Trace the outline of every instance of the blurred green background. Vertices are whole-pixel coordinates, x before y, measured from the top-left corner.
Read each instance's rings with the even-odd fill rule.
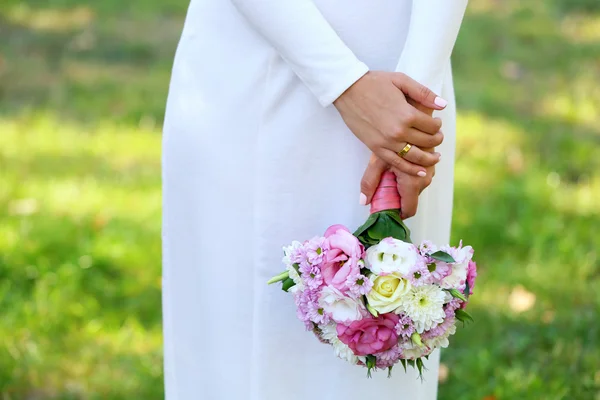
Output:
[[[188,0],[62,0],[30,1],[1,0],[0,9],[0,400],[84,399],[162,399],[160,291],[160,134],[171,64]],[[453,239],[462,238],[476,248],[481,274],[471,308],[477,322],[457,334],[450,349],[444,352],[440,378],[440,399],[569,399],[600,400],[600,136],[600,2],[596,0],[472,0],[455,52],[454,66],[460,115]]]

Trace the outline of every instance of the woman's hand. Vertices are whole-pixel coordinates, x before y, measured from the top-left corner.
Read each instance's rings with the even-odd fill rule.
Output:
[[[401,196],[402,212],[402,219],[410,218],[416,214],[418,205],[418,197],[423,190],[430,185],[435,174],[435,165],[427,168],[425,177],[416,177],[394,169],[397,178],[398,190]],[[361,182],[361,193],[360,202],[365,205],[369,204],[376,189],[379,184],[381,176],[385,170],[390,166],[372,154],[371,159]],[[420,111],[430,116],[432,115],[434,110],[416,102],[409,98],[407,102]],[[430,153],[434,152],[434,148],[424,148],[423,151]],[[407,155],[414,150],[412,148]]]
[[[423,176],[427,174],[426,168],[435,165],[439,160],[439,154],[426,152],[418,148],[432,148],[442,143],[443,135],[439,131],[441,127],[441,120],[425,113],[410,105],[407,99],[409,97],[427,108],[438,110],[443,109],[447,103],[427,88],[401,73],[391,72],[369,72],[356,82],[337,99],[334,103],[348,127],[377,157],[395,169],[413,176]],[[398,154],[408,142],[414,146],[402,159]]]

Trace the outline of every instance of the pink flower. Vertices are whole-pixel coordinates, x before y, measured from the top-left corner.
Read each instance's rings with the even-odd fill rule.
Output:
[[[329,250],[326,252],[321,271],[322,276],[325,283],[343,292],[347,291],[346,281],[349,276],[354,276],[360,273],[359,261],[364,253],[364,248],[357,238],[350,233],[346,228],[340,225],[335,225],[326,230],[325,234]]]
[[[361,356],[370,355],[386,351],[390,349],[398,343],[398,337],[395,327],[399,320],[398,315],[391,313],[381,315],[377,318],[372,317],[367,317],[361,320],[352,322],[349,326],[342,324],[338,324],[337,329],[338,338],[344,343],[349,346],[356,356]]]
[[[357,275],[349,275],[346,281],[346,285],[348,288],[348,295],[355,297],[359,297],[368,294],[371,290],[373,286],[373,281],[361,274]]]
[[[475,284],[475,280],[477,276],[477,267],[475,262],[471,260],[470,259],[468,266],[467,276],[467,280],[469,287],[470,291],[469,295],[473,294],[473,289]]]
[[[327,239],[324,237],[315,237],[307,242],[304,246],[306,250],[306,256],[310,264],[315,265],[319,265],[324,258],[327,247]]]

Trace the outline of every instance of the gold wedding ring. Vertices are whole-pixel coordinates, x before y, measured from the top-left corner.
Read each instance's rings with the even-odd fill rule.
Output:
[[[397,154],[401,157],[403,158],[410,150],[412,147],[412,145],[408,143],[407,143],[405,147],[399,152]]]

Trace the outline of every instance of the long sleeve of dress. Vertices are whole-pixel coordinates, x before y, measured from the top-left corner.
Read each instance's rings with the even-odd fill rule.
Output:
[[[240,12],[272,45],[287,62],[298,76],[317,98],[323,106],[329,105],[350,86],[368,71],[368,67],[355,56],[339,37],[311,0],[230,0]]]
[[[437,93],[441,93],[442,84],[446,73],[450,65],[449,61],[462,21],[466,8],[468,0],[413,0],[409,30],[405,45],[398,64],[396,71],[404,73]]]

